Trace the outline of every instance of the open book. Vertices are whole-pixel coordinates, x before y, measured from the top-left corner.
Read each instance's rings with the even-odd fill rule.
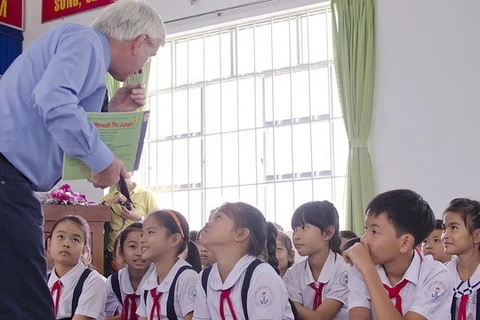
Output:
[[[125,167],[129,172],[138,170],[149,116],[149,111],[136,111],[134,112],[124,112],[114,113],[108,112],[102,113],[100,112],[88,113],[88,119],[96,128],[101,139],[117,157],[124,162]],[[90,177],[91,171],[82,161],[76,158],[65,155],[63,167],[63,179],[67,180],[86,179]]]

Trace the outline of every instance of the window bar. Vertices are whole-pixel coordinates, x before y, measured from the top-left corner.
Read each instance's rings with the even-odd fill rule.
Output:
[[[239,118],[240,114],[239,107],[239,75],[237,71],[236,78],[237,102],[237,126],[236,130],[237,134],[237,196],[239,201],[241,199],[240,188],[241,190],[240,169],[240,133],[239,131],[240,127]],[[236,52],[238,49],[238,33],[235,38],[235,44]],[[237,67],[238,69],[238,54],[235,54],[235,59]],[[238,32],[238,28],[237,31]]]
[[[276,176],[276,165],[275,130],[275,124],[272,127],[272,138],[273,142],[272,146],[273,154],[272,160],[273,166],[273,177],[274,175],[273,184],[273,192],[274,190],[273,205],[274,211],[273,213],[274,221],[277,221],[277,206],[276,201],[277,203]],[[274,52],[273,47],[274,49],[273,40],[273,19],[274,18],[270,19],[271,33],[271,60],[272,72],[271,89],[272,101],[271,99],[272,107],[272,118],[274,124],[275,122],[275,104],[274,83],[275,85],[274,76]]]
[[[190,132],[190,120],[189,116],[190,112],[190,98],[189,100],[190,94],[190,61],[189,57],[190,53],[190,38],[188,35],[187,40],[187,93],[186,97],[187,101],[186,100],[187,106],[187,133],[191,133]],[[186,163],[187,167],[187,201],[188,219],[190,220],[191,209],[190,184],[190,165],[189,161],[190,157],[190,140],[191,138],[189,134],[188,134],[186,139],[187,141],[187,159]]]
[[[295,162],[293,148],[294,150],[294,141],[293,118],[293,86],[292,82],[293,80],[292,69],[291,58],[292,60],[291,35],[291,14],[288,17],[288,28],[289,32],[288,36],[289,46],[289,62],[290,70],[289,74],[290,84],[290,119],[293,121],[290,121],[290,126],[291,152],[291,156],[292,178],[291,176],[292,184],[292,213],[295,209],[295,170]]]
[[[170,192],[172,207],[174,206],[174,172],[173,168],[174,160],[174,141],[173,137],[174,129],[174,119],[173,115],[174,97],[174,90],[172,87],[171,92],[171,106],[170,104],[171,112],[171,124],[172,122],[171,129],[171,183],[171,190]],[[172,55],[172,65],[175,66],[172,74],[173,78],[171,79],[175,81],[174,83],[176,84],[177,71],[177,67],[176,48],[177,41],[175,41],[172,45],[173,50]]]
[[[255,47],[256,39],[256,23],[254,23],[253,30],[254,53],[253,57],[254,69],[254,74],[255,74],[253,78],[254,92],[253,96],[254,98],[254,135],[255,143],[254,141],[255,150],[254,154],[255,158],[255,187],[256,185],[255,192],[255,205],[258,209],[259,205],[259,198],[258,175],[258,145],[257,138],[258,140],[257,117],[257,80],[256,71],[257,73],[256,64],[256,45]],[[261,210],[264,211],[266,210]]]
[[[314,171],[315,173],[313,154],[314,154],[313,149],[313,141],[312,120],[312,96],[311,89],[312,85],[311,78],[311,69],[309,66],[308,71],[308,78],[309,92],[308,97],[309,109],[310,123],[309,121],[310,137],[310,141],[311,159],[310,157],[311,165],[311,177],[310,177],[312,185],[312,190],[311,188],[312,196],[312,200],[316,200],[315,197]],[[303,43],[303,41],[298,43],[301,48],[301,43]],[[303,28],[302,30],[302,39],[303,37]]]

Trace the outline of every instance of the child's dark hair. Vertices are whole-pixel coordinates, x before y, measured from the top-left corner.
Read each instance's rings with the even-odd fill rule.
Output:
[[[462,218],[469,233],[471,233],[476,229],[480,228],[480,202],[466,198],[457,198],[452,200],[446,210],[444,211],[443,216],[448,212],[455,213],[459,214]]]
[[[435,223],[435,227],[434,230],[443,230],[443,221],[440,219],[436,219]]]
[[[435,217],[433,212],[428,203],[418,194],[412,190],[404,189],[398,189],[385,192],[378,195],[368,204],[366,211],[366,215],[371,215],[375,217],[384,214],[386,218],[393,226],[396,232],[396,236],[399,237],[406,233],[412,234],[414,238],[414,248],[419,244],[434,230],[435,224]]]
[[[217,209],[218,212],[222,212],[233,219],[237,228],[247,228],[250,232],[247,254],[257,257],[261,256],[267,247],[267,255],[266,259],[278,271],[278,262],[276,259],[276,235],[277,229],[273,224],[267,225],[266,219],[260,211],[253,206],[243,202],[229,203],[227,202]],[[275,250],[271,251],[273,247]]]
[[[306,224],[310,224],[319,228],[322,232],[326,232],[328,227],[333,226],[334,232],[329,242],[329,246],[332,252],[340,254],[342,253],[340,248],[341,242],[339,235],[339,219],[337,210],[331,202],[324,200],[326,201],[315,201],[304,203],[296,209],[292,217],[291,225],[293,230],[297,227]]]
[[[189,237],[190,241],[195,242],[196,242],[196,240],[198,236],[199,231],[195,230],[191,230],[189,233]]]
[[[183,215],[176,211],[172,210],[159,210],[151,213],[148,215],[153,217],[172,234],[179,233],[182,237],[182,241],[179,247],[178,246],[177,254],[182,253],[188,246],[188,251],[186,261],[192,265],[193,269],[198,272],[202,269],[199,252],[197,247],[195,243],[189,239],[189,226],[187,221]]]
[[[339,236],[342,238],[349,239],[347,240],[353,239],[358,237],[353,231],[347,230],[343,230],[339,231]]]
[[[287,251],[287,254],[289,254],[292,252],[293,248],[293,246],[291,238],[284,232],[279,230],[277,236],[278,236],[285,247]],[[293,261],[288,260],[288,262],[287,267],[289,268],[293,265]]]
[[[126,227],[120,234],[115,241],[119,241],[119,250],[122,255],[123,255],[123,248],[128,235],[129,234],[134,231],[144,232],[142,230],[143,224],[140,222],[135,222]]]
[[[355,243],[359,243],[361,240],[361,238],[359,237],[354,237],[356,238],[352,238],[345,242],[341,248],[342,251],[345,251],[354,245]]]
[[[84,240],[84,245],[90,245],[90,233],[91,233],[89,225],[83,217],[75,215],[66,215],[61,218],[55,222],[51,230],[51,234],[52,234],[60,223],[67,221],[71,222],[77,225],[81,230],[83,234]]]

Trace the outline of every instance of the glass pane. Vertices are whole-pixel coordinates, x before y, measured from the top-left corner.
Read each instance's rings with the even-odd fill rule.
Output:
[[[232,65],[233,61],[232,50],[232,35],[231,31],[226,31],[228,32],[223,32],[221,36],[221,74],[222,78],[224,78],[229,77],[233,75],[233,70]]]
[[[199,190],[197,191],[190,191],[189,205],[188,220],[190,230],[200,230],[203,226],[203,221],[206,221],[206,218],[202,219],[202,200],[203,196],[202,195],[203,191]]]
[[[309,122],[304,124],[296,124],[292,126],[293,132],[293,148],[296,152],[293,152],[294,164],[294,173],[311,172],[312,170],[311,146],[310,133],[310,126]]]
[[[179,185],[184,185],[189,183],[188,176],[188,148],[187,139],[181,139],[177,140],[174,140],[173,145],[173,155],[174,153],[173,162],[173,180],[174,178],[173,184],[178,186]]]
[[[337,210],[339,214],[339,221],[340,229],[344,229],[345,227],[345,178],[336,178],[335,180],[334,178],[335,198],[334,203]]]
[[[172,46],[170,42],[166,43],[164,48],[160,48],[158,51],[157,58],[151,60],[155,60],[159,62],[156,67],[156,73],[150,75],[149,81],[152,81],[153,76],[154,77],[158,78],[158,82],[156,86],[153,83],[149,82],[149,89],[152,90],[159,89],[163,89],[172,87],[172,62],[171,56]]]
[[[290,62],[292,67],[299,65],[298,48],[298,36],[297,20],[296,18],[292,18],[289,22],[290,26],[290,47],[291,45],[290,52]]]
[[[188,134],[188,118],[187,114],[188,110],[188,103],[187,90],[176,90],[173,94],[173,134],[177,135]]]
[[[202,137],[194,138],[189,139],[189,153],[188,157],[189,165],[189,183],[202,183]]]
[[[292,182],[284,182],[276,184],[276,218],[275,222],[276,222],[283,226],[289,226],[291,223],[291,218],[294,210],[293,201],[293,186]]]
[[[315,62],[322,61],[327,59],[327,27],[326,14],[325,12],[321,12],[309,16],[309,38],[310,58],[310,62]]]
[[[333,203],[332,198],[332,189],[331,180],[329,179],[315,179],[313,183],[314,193],[314,200],[317,201],[327,200]]]
[[[149,103],[148,101],[150,113],[149,120],[147,127],[147,132],[146,139],[149,140],[147,139],[153,140],[158,138],[158,121],[160,116],[159,113],[159,108],[157,104],[157,96],[150,96],[149,99]]]
[[[299,18],[298,23],[299,29],[300,27],[299,34],[299,40],[300,42],[299,47],[301,53],[300,56],[300,62],[301,64],[305,64],[309,62],[309,43],[308,38],[309,40],[308,34],[309,30],[308,29],[308,20],[306,16],[306,15]]]
[[[181,213],[187,220],[188,221],[189,208],[189,204],[188,191],[174,191],[173,194],[173,207],[172,209]]]
[[[312,122],[312,140],[313,149],[312,147],[313,161],[313,170],[318,172],[323,171],[329,175],[331,170],[331,160],[330,137],[330,129],[328,121],[318,121],[316,122]]]
[[[255,79],[255,90],[256,88],[255,97],[255,101],[256,123],[256,127],[262,127],[265,125],[265,121],[268,121],[266,117],[266,112],[269,111],[270,113],[270,117],[272,120],[271,112],[272,108],[271,103],[271,94],[272,90],[270,81],[270,87],[267,88],[267,84],[264,76],[257,76]],[[267,97],[270,97],[269,104],[267,104]],[[267,95],[267,91],[269,92]]]
[[[332,121],[334,138],[334,166],[335,170],[334,175],[337,176],[345,176],[347,167],[349,146],[348,140],[343,119],[336,119]]]
[[[275,174],[283,174],[292,173],[292,161],[291,126],[283,126],[281,127],[275,127],[274,131],[275,147]]]
[[[158,149],[155,154],[156,161],[150,164],[151,166],[156,168],[159,172],[158,177],[158,185],[165,186],[172,186],[172,142],[170,141],[158,142]]]
[[[257,190],[256,192],[257,187],[255,185],[251,186],[246,186],[240,187],[240,196],[239,201],[241,201],[249,204],[256,207],[257,205]]]
[[[221,186],[221,142],[220,135],[214,135],[210,136],[205,136],[205,143],[206,157],[205,155],[206,185],[208,187]]]
[[[246,129],[255,127],[255,82],[254,78],[248,78],[244,79],[240,79],[238,83],[238,98],[239,104],[238,108],[239,114],[239,129]]]
[[[173,207],[173,193],[171,192],[161,192],[163,193],[158,193],[157,196],[159,207],[162,209],[172,209]]]
[[[293,99],[292,112],[292,118],[310,117],[309,100],[309,84],[308,71],[304,71],[296,72],[292,74],[292,95]]]
[[[222,197],[222,202],[238,202],[238,197],[239,197],[238,193],[239,191],[238,187],[230,187],[226,188],[223,188],[222,191],[223,196]]]
[[[225,132],[237,130],[238,126],[237,125],[237,81],[230,81],[222,83],[221,87],[222,93],[221,92],[222,102],[222,120],[221,124],[222,128],[222,132]]]
[[[203,37],[191,40],[190,38],[188,52],[189,57],[188,61],[189,77],[189,83],[194,83],[198,82],[203,81],[203,69],[204,65],[203,50]]]
[[[290,84],[290,74],[281,74],[283,75],[274,76],[273,86],[274,92],[273,98],[274,114],[274,120],[278,120],[291,119],[291,104],[290,95],[291,91]]]
[[[216,208],[220,206],[222,203],[222,201],[221,188],[216,188],[214,189],[207,189],[206,192],[206,213],[210,213],[211,210]]]
[[[222,159],[223,163],[222,167],[223,177],[223,186],[238,185],[238,133],[235,133],[222,134]],[[218,169],[221,167],[217,167],[217,171]]]
[[[331,29],[332,23],[332,18],[331,11],[328,11],[327,14],[327,28],[328,46],[328,59],[332,60],[334,56],[333,51],[333,41],[332,36],[333,38],[332,31],[332,27]]]
[[[267,168],[267,164],[271,166],[274,165],[267,162],[273,160],[273,148],[271,148],[267,151],[267,146],[269,142],[266,139],[267,135],[265,130],[256,130],[257,137],[256,156],[258,160],[257,165],[257,183],[266,182]],[[271,171],[273,175],[273,167]],[[274,145],[271,142],[270,145]]]
[[[288,38],[290,34],[290,28],[289,30],[290,22],[288,19],[284,19],[280,21],[275,21],[273,24],[273,69],[278,69],[290,66],[290,42]]]
[[[237,47],[238,61],[238,74],[241,75],[251,73],[254,71],[254,49],[253,28],[251,27],[246,28],[238,29],[237,33],[238,35]]]
[[[158,143],[150,143],[148,146],[148,156],[149,156],[148,160],[149,160],[147,173],[149,180],[148,186],[151,187],[157,187],[158,185],[158,175],[159,175],[157,163],[158,163],[157,158],[158,147]]]
[[[267,23],[262,25],[257,25],[255,28],[255,67],[257,72],[259,72],[272,69],[272,59],[271,36],[271,23]]]
[[[338,90],[337,79],[335,71],[335,69],[332,65],[331,69],[331,73],[332,81],[331,86],[332,90],[331,94],[332,98],[332,102],[333,106],[332,105],[333,112],[333,116],[336,117],[342,117],[343,115],[341,108],[340,99],[340,94]]]
[[[330,114],[329,101],[329,89],[328,72],[328,68],[320,68],[311,70],[310,77],[310,85],[311,101],[312,115],[325,115]]]
[[[160,63],[159,59],[152,58],[154,59],[150,59],[150,72],[148,82],[148,89],[153,90],[159,90],[158,86],[159,78],[158,80],[159,72],[159,63]],[[159,49],[158,54],[159,57],[161,54],[161,49]]]
[[[299,181],[295,181],[294,184],[295,197],[294,208],[298,208],[301,205],[305,203],[313,200],[313,189],[312,180],[308,179],[308,180]],[[293,211],[292,214],[293,216]]]
[[[256,183],[256,166],[257,166],[255,150],[255,130],[245,131],[239,132],[239,168],[240,184],[249,184]]]
[[[220,38],[219,34],[213,34],[215,35],[210,35],[205,38],[205,80],[207,81],[220,78]]]
[[[188,49],[187,42],[186,40],[181,40],[175,44],[175,67],[176,65],[175,82],[176,86],[183,85],[187,83],[187,78],[188,74],[187,65],[188,57],[187,53]]]
[[[262,187],[264,191],[264,196],[262,197],[264,201],[265,205],[264,215],[267,221],[275,221],[276,216],[275,211],[275,194],[274,185],[275,184],[272,183],[264,185]]]
[[[172,135],[172,96],[170,92],[164,93],[158,96],[158,106],[149,106],[152,108],[157,108],[158,128],[158,137],[168,137]]]
[[[221,129],[220,106],[220,85],[221,84],[217,83],[206,86],[205,109],[205,119],[206,133],[219,133]]]
[[[188,102],[189,100],[189,133],[200,133],[202,130],[202,88],[191,88],[189,91]]]

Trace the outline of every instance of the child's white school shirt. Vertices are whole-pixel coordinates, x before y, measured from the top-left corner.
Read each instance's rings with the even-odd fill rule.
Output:
[[[106,279],[96,271],[94,269],[88,276],[84,283],[82,292],[79,298],[78,305],[75,314],[83,315],[95,319],[103,320],[105,317],[104,309],[105,305],[106,295],[105,287]],[[51,291],[54,284],[57,280],[60,280],[62,284],[57,316],[55,317],[58,319],[73,317],[71,307],[72,307],[73,293],[75,287],[81,275],[86,268],[81,261],[78,264],[59,279],[55,271],[55,267],[53,267],[48,283],[49,290]]]
[[[288,320],[293,319],[293,314],[288,299],[288,295],[285,285],[280,277],[270,265],[266,263],[262,263],[255,268],[252,276],[247,296],[247,303],[248,315],[250,320],[260,319],[265,320]],[[220,301],[222,290],[227,290],[231,288],[229,296],[237,319],[241,320],[245,319],[242,305],[241,292],[247,267],[257,258],[249,255],[245,255],[237,262],[223,284],[219,273],[217,263],[214,264],[208,278],[207,289],[207,295],[202,287],[201,278],[202,273],[200,274],[197,285],[197,297],[193,319],[198,320],[214,319],[217,320],[222,319],[220,312]],[[225,299],[223,305],[225,319],[233,319],[232,313]]]
[[[450,309],[453,290],[452,291],[451,277],[445,266],[439,262],[426,259],[416,249],[412,261],[405,273],[403,279],[409,280],[406,286],[399,292],[402,299],[402,310],[403,315],[410,311],[419,314],[427,319],[444,320],[450,319]],[[348,285],[349,289],[348,306],[348,310],[357,307],[364,307],[371,310],[371,319],[377,319],[372,309],[370,296],[362,275],[355,267],[350,267]],[[383,284],[392,287],[382,265],[376,265],[377,271]],[[392,299],[392,303],[395,304],[395,299]]]
[[[145,281],[143,287],[143,291],[148,290],[146,305],[144,298],[144,293],[142,292],[138,309],[137,310],[137,315],[144,317],[150,320],[150,316],[153,305],[153,301],[150,290],[156,288],[156,293],[162,292],[163,293],[160,299],[160,304],[161,318],[157,319],[157,313],[155,313],[155,320],[167,320],[167,301],[171,284],[177,272],[182,266],[189,265],[185,260],[179,258],[162,282],[158,285],[157,278],[157,272],[155,266]],[[198,277],[198,273],[192,269],[187,269],[182,272],[178,278],[175,287],[174,309],[178,319],[180,320],[184,319],[183,317],[194,310],[195,297],[197,292],[196,285]]]
[[[124,300],[127,295],[135,293],[138,297],[136,301],[138,307],[141,298],[139,297],[143,295],[143,286],[146,280],[154,268],[152,263],[142,278],[136,291],[133,290],[133,288],[128,270],[128,266],[119,270],[118,275],[119,284],[122,302],[119,301],[116,295],[113,290],[111,275],[107,280],[106,288],[107,294],[105,308],[105,312],[107,317],[111,317],[117,314],[121,314],[122,310],[122,304]]]
[[[480,265],[478,265],[475,271],[468,281],[462,282],[457,271],[458,257],[454,256],[446,265],[447,268],[450,272],[452,279],[453,293],[456,297],[456,308],[455,317],[451,320],[457,319],[462,293],[470,293],[468,297],[468,301],[466,311],[466,320],[476,320],[476,309],[478,290],[480,287]]]
[[[310,286],[311,283],[325,283],[322,292],[322,302],[328,299],[333,299],[341,302],[343,306],[333,319],[338,320],[343,320],[348,319],[347,303],[348,301],[348,266],[341,255],[334,253],[330,251],[318,278],[314,279],[307,259],[296,263],[291,268],[287,270],[283,279],[285,282],[290,299],[301,304],[306,308],[313,309],[315,295],[315,291]]]

